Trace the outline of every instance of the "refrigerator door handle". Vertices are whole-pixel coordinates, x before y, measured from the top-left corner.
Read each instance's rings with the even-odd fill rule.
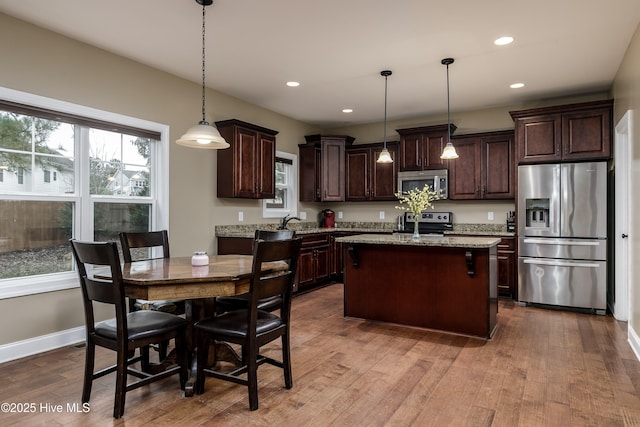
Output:
[[[601,242],[595,241],[570,241],[570,242],[558,240],[540,239],[528,238],[523,239],[523,243],[539,244],[544,245],[555,245],[578,246],[599,246]]]
[[[572,267],[578,267],[597,268],[601,266],[600,264],[596,263],[583,262],[567,261],[551,260],[537,259],[525,259],[522,261],[526,264],[530,264],[547,265],[553,266]]]

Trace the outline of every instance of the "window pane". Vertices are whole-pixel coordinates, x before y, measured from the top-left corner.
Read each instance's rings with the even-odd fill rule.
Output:
[[[275,165],[275,181],[276,185],[287,185],[286,179],[287,177],[287,167],[289,167],[289,165],[280,162],[276,162]]]
[[[8,178],[0,188],[0,192],[36,192],[62,194],[74,192],[74,125],[12,113],[0,111],[0,168],[7,171]],[[45,182],[42,178],[45,170],[60,172],[61,180],[55,185],[41,185]]]
[[[128,232],[142,232],[151,230],[151,204],[115,203],[94,203],[94,241],[119,241],[118,233],[123,231]]]
[[[130,196],[150,196],[150,160],[151,140],[149,139],[95,129],[91,129],[90,133],[91,181],[91,194]]]
[[[71,250],[68,240],[72,235],[73,208],[74,204],[70,202],[38,201],[18,201],[0,200],[0,279],[68,271],[72,271],[72,259]]]
[[[275,195],[274,199],[267,200],[266,207],[270,209],[283,209],[287,208],[286,204],[287,196],[287,188],[276,188]]]
[[[118,240],[119,231],[139,231],[151,229],[153,210],[157,209],[154,197],[166,188],[156,188],[151,179],[156,176],[155,153],[168,154],[166,147],[158,147],[160,132],[105,121],[102,112],[87,110],[88,117],[77,116],[72,113],[54,111],[60,104],[53,100],[42,100],[34,107],[24,106],[12,99],[12,93],[8,94],[8,103],[4,103],[5,95],[1,87],[2,99],[0,103],[0,279],[4,279],[0,287],[0,296],[13,296],[12,291],[3,294],[6,283],[13,284],[10,278],[27,277],[17,282],[25,285],[25,294],[63,287],[66,275],[51,277],[52,285],[45,284],[49,277],[30,280],[29,276],[74,271],[74,265],[68,240],[71,236],[83,240]],[[91,212],[90,217],[83,217],[80,225],[74,218],[78,212]],[[76,188],[75,183],[80,181],[80,173],[88,175],[88,180]],[[85,107],[77,106],[73,110],[85,111]],[[72,287],[76,284],[71,280],[68,285]]]

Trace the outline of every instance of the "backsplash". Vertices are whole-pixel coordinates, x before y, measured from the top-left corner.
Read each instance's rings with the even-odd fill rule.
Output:
[[[229,237],[251,237],[256,229],[267,230],[277,230],[279,223],[271,223],[269,224],[257,224],[227,225],[215,226],[215,235]],[[460,234],[482,234],[489,235],[498,234],[511,235],[514,233],[507,233],[506,224],[459,224],[453,223],[453,230],[449,233]],[[369,231],[386,231],[391,232],[395,230],[398,225],[394,222],[378,222],[338,221],[334,230],[339,231],[344,231],[355,230],[364,232]],[[330,230],[325,228],[319,228],[316,222],[308,221],[306,222],[300,222],[290,223],[287,228],[298,232],[305,233],[325,231]]]

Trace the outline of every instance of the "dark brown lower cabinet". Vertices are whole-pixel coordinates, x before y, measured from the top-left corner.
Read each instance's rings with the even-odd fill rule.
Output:
[[[360,234],[359,232],[336,231],[319,233],[299,234],[303,238],[303,242],[298,261],[298,279],[294,291],[318,285],[333,279],[341,280],[343,275],[344,255],[343,244],[336,241],[337,237]],[[218,255],[232,254],[253,255],[253,239],[244,237],[218,237]]]
[[[333,248],[330,233],[312,233],[310,234],[301,234],[303,241],[298,261],[298,278],[296,291],[329,280],[333,274]],[[242,237],[218,237],[218,255],[233,254],[252,255],[253,251],[253,239]]]
[[[331,253],[330,236],[326,233],[313,234],[303,235],[303,239],[302,246],[298,260],[298,290],[329,279],[331,274]]]

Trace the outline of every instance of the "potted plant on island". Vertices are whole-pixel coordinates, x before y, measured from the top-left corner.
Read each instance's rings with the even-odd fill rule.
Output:
[[[394,195],[399,199],[400,205],[395,208],[412,212],[414,219],[414,225],[413,240],[418,240],[420,236],[419,233],[418,222],[421,212],[429,208],[434,209],[433,201],[437,200],[440,198],[436,191],[426,184],[422,189],[414,188],[405,193],[399,192]]]

